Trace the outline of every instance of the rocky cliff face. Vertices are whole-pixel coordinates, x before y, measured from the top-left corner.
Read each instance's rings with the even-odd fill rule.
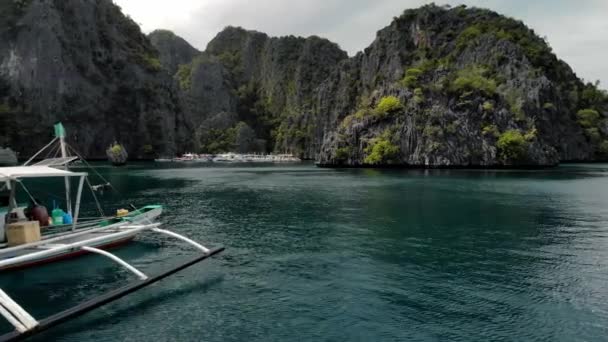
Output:
[[[49,139],[50,128],[55,121],[62,120],[79,148],[89,157],[103,157],[105,147],[115,140],[125,145],[130,155],[138,158],[184,152],[263,151],[290,152],[328,166],[422,166],[427,167],[504,166],[551,166],[563,160],[595,160],[608,158],[608,96],[594,85],[583,83],[566,64],[558,59],[545,42],[520,22],[487,10],[428,6],[406,11],[380,32],[370,47],[351,58],[333,42],[317,37],[270,37],[263,33],[230,27],[219,33],[203,53],[170,32],[159,30],[147,36],[109,0],[13,0],[0,3],[0,56],[0,146],[11,146],[23,155],[31,154],[34,147]]]
[[[271,38],[265,34],[233,27],[228,27],[216,36],[209,44],[205,52],[199,55],[190,63],[179,67],[175,77],[181,89],[183,102],[190,124],[195,130],[194,148],[209,152],[217,152],[228,149],[260,151],[279,151],[296,153],[312,159],[320,146],[313,136],[317,118],[313,110],[316,88],[339,63],[348,57],[336,44],[317,37],[302,38],[292,37]],[[250,146],[234,145],[240,132],[255,132],[253,139],[243,139],[250,142]]]
[[[588,160],[605,156],[608,151],[605,130],[606,96],[594,86],[583,84],[565,63],[557,59],[546,43],[521,23],[487,10],[426,6],[417,10],[408,10],[388,27],[380,31],[372,45],[363,52],[342,64],[318,90],[317,112],[327,113],[323,143],[318,159],[321,164],[350,166],[373,165],[396,165],[433,167],[478,166],[555,165],[561,160]]]
[[[187,64],[193,60],[195,56],[199,55],[200,51],[193,47],[184,39],[167,30],[156,30],[147,35],[151,43],[159,52],[159,58],[163,67],[170,75],[174,75],[177,71],[180,65]]]
[[[120,9],[110,0],[7,0],[0,3],[0,91],[0,145],[11,146],[24,156],[30,155],[51,138],[52,126],[56,121],[64,121],[70,140],[87,157],[100,158],[105,157],[105,149],[112,141],[120,141],[128,150],[131,155],[141,158],[157,153],[174,153],[176,149],[176,131],[181,113],[177,95],[172,87],[171,79],[162,72],[157,52],[135,23],[121,13]]]
[[[334,44],[316,37],[305,39],[293,37],[271,38],[262,33],[230,27],[221,32],[193,62],[182,66],[177,75],[191,126],[196,132],[195,147],[204,150],[219,150],[235,148],[230,142],[236,139],[235,127],[240,122],[255,131],[256,137],[268,150],[292,152],[306,158],[316,158],[321,165],[338,166],[394,165],[436,167],[471,166],[514,166],[555,165],[561,160],[591,160],[608,156],[608,126],[605,122],[607,97],[593,85],[582,83],[568,66],[554,55],[549,46],[522,23],[487,10],[430,6],[406,11],[378,34],[370,47],[350,59]]]

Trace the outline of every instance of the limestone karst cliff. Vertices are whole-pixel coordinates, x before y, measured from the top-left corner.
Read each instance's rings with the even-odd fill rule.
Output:
[[[136,23],[122,14],[120,9],[109,0],[9,0],[0,2],[0,123],[0,146],[10,146],[22,156],[30,155],[51,139],[53,123],[61,120],[67,129],[69,141],[89,158],[105,158],[105,148],[115,140],[121,141],[133,157],[146,158],[153,151],[160,153],[175,153],[180,113],[178,97],[170,77],[162,71],[158,53]]]
[[[451,8],[430,5],[414,10],[408,10],[378,33],[376,40],[363,52],[345,62],[318,90],[320,107],[318,111],[326,114],[328,122],[318,159],[321,164],[355,166],[364,165],[447,166],[538,166],[555,165],[561,160],[591,160],[605,157],[608,150],[606,123],[606,94],[590,84],[584,84],[565,63],[555,56],[546,42],[520,22],[483,9]]]
[[[109,0],[13,0],[0,3],[0,146],[9,146],[25,157],[50,137],[52,123],[62,120],[67,127],[70,141],[89,157],[101,157],[111,141],[121,141],[134,159],[185,152],[262,151],[290,152],[329,166],[410,166],[421,167],[514,166],[551,166],[565,160],[595,160],[608,158],[607,95],[595,85],[582,82],[566,63],[558,59],[546,42],[521,22],[484,9],[429,5],[404,12],[380,32],[370,46],[351,58],[336,44],[319,37],[270,37],[263,33],[229,26],[217,35],[202,52],[170,31],[158,30],[147,36]]]

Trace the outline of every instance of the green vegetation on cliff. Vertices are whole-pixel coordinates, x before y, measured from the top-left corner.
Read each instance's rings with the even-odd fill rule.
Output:
[[[392,142],[393,133],[389,130],[387,130],[378,137],[372,139],[369,143],[368,147],[365,149],[366,155],[363,163],[370,165],[386,165],[395,162],[400,152],[399,147]]]
[[[524,136],[519,131],[515,130],[508,130],[500,135],[498,139],[497,146],[501,156],[507,162],[516,162],[520,161],[526,157],[528,146],[528,142]]]
[[[236,126],[226,129],[211,129],[206,132],[205,136],[202,137],[200,143],[200,151],[203,153],[218,154],[216,153],[234,152],[236,139],[237,127]]]
[[[596,127],[599,121],[600,117],[600,115],[598,111],[594,109],[582,109],[584,110],[579,110],[577,113],[578,122],[581,126],[585,128],[589,128]]]
[[[504,40],[515,44],[522,48],[526,56],[535,66],[543,68],[547,70],[563,68],[559,61],[554,56],[551,48],[544,39],[539,37],[521,22],[502,16],[493,16],[491,11],[476,9],[470,11],[472,15],[477,14],[486,14],[482,20],[478,20],[465,28],[456,39],[456,47],[457,51],[461,51],[477,43],[485,36],[491,36],[498,40]]]
[[[402,86],[406,88],[413,88],[417,87],[419,80],[420,76],[425,72],[422,69],[418,68],[411,68],[406,70],[404,78],[401,81]]]
[[[183,64],[178,66],[178,70],[176,74],[176,76],[179,85],[182,90],[190,90],[192,83],[192,65],[193,64],[189,63],[187,64]]]
[[[148,71],[155,72],[159,72],[162,68],[161,62],[160,61],[157,57],[150,54],[143,54],[139,56],[141,65],[145,67]]]
[[[377,105],[375,109],[374,114],[379,117],[384,117],[388,115],[396,112],[402,109],[403,107],[402,103],[397,97],[393,96],[388,96],[381,98]]]
[[[256,138],[254,130],[244,122],[240,121],[235,125],[224,129],[218,128],[209,128],[199,134],[199,149],[201,153],[209,153],[213,154],[231,152],[245,153],[252,152],[263,152]]]
[[[352,152],[352,148],[350,147],[341,147],[336,150],[335,157],[337,160],[342,162],[347,160]]]
[[[451,85],[451,90],[460,94],[465,94],[468,92],[478,92],[485,96],[491,97],[496,93],[497,85],[496,81],[487,77],[486,78],[487,70],[480,66],[474,65],[461,70],[458,70],[455,78]]]

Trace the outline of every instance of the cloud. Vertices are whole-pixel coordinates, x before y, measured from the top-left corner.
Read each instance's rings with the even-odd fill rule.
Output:
[[[417,0],[319,0],[297,1],[273,0],[113,0],[147,32],[160,28],[170,29],[187,40],[202,51],[211,39],[226,26],[231,25],[261,31],[273,36],[294,35],[304,36],[315,35],[327,38],[337,43],[352,55],[368,46],[373,40],[377,31],[390,23],[393,17],[400,15],[405,9],[418,7],[431,1]],[[608,11],[608,2],[604,0],[573,1],[569,0],[542,0],[538,1],[518,0],[466,0],[456,1],[448,0],[443,2],[453,5],[465,4],[471,6],[489,8],[503,14],[522,20],[542,36],[546,36],[558,56],[570,64],[578,75],[589,81],[602,80],[604,87],[608,82],[608,65],[604,61],[608,60],[608,22],[603,17]]]

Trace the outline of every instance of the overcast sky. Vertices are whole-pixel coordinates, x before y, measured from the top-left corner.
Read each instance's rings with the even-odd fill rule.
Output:
[[[280,0],[113,0],[129,15],[142,26],[143,31],[147,33],[158,28],[170,29],[203,51],[207,44],[220,30],[229,25],[258,30],[276,36],[292,34],[302,36],[316,35],[327,38],[337,43],[352,55],[368,46],[374,39],[376,31],[388,25],[393,17],[400,15],[404,9],[417,7],[432,1],[416,0],[302,0],[298,1]],[[608,0],[465,0],[455,1],[435,1],[439,5],[446,4],[457,5],[462,4],[493,9],[498,12],[522,20],[542,36],[547,36],[549,42],[558,56],[570,64],[578,75],[588,81],[601,80],[603,89],[608,87]]]

